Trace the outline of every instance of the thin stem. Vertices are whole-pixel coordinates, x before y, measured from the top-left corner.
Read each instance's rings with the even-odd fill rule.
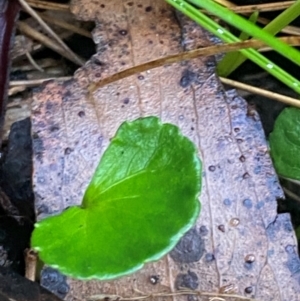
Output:
[[[62,40],[41,18],[28,4],[25,0],[19,0],[19,2],[23,9],[25,11],[33,17],[42,27],[48,34],[54,38],[54,39],[63,50],[67,52],[70,57],[72,57],[74,62],[76,62],[79,66],[83,66],[85,63],[85,61],[78,57]]]
[[[155,60],[151,61],[129,68],[90,84],[88,89],[90,93],[92,93],[99,88],[132,75],[136,74],[155,68],[168,64],[174,63],[201,57],[206,56],[217,55],[215,54],[230,52],[239,50],[243,48],[247,48],[251,47],[256,48],[260,48],[264,43],[260,41],[252,39],[246,41],[234,43],[220,44],[197,49],[168,56]],[[290,43],[296,42],[297,38],[293,37],[281,38]]]
[[[250,92],[250,93],[260,95],[286,104],[292,106],[300,108],[300,100],[287,96],[273,92],[263,89],[259,88],[226,78],[220,77],[219,78],[222,83],[223,83],[233,87],[237,89],[239,89]]]

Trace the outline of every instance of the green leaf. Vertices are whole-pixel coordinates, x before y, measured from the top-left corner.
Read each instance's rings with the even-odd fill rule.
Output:
[[[300,114],[300,110],[296,108],[285,108],[281,113],[277,119],[275,123],[274,130],[270,135],[270,143],[271,153],[277,173],[285,177],[300,180]]]
[[[121,125],[107,150],[104,154],[87,190],[81,207],[72,207],[66,210],[60,215],[47,218],[36,224],[31,241],[33,248],[39,252],[39,256],[46,264],[58,269],[64,274],[83,279],[95,278],[100,279],[110,279],[131,273],[141,268],[144,263],[159,259],[172,249],[186,231],[190,229],[196,220],[200,210],[200,204],[198,198],[201,186],[201,163],[197,156],[197,152],[193,143],[181,134],[176,126],[169,124],[162,124],[157,117],[146,117],[130,122],[125,122]]]

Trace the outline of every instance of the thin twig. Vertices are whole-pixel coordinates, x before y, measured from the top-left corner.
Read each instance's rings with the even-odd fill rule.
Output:
[[[279,175],[279,178],[283,179],[295,184],[300,186],[300,181],[298,180],[293,179],[291,178],[285,177],[281,175]]]
[[[37,253],[31,249],[26,249],[25,252],[24,257],[25,255],[25,277],[30,280],[33,281],[35,281],[36,275],[36,269],[37,265],[38,257]]]
[[[283,10],[295,3],[295,1],[287,1],[271,3],[258,4],[250,5],[244,5],[238,6],[232,3],[230,3],[222,1],[215,1],[222,5],[237,13],[251,13],[255,11],[264,12],[272,11]]]
[[[288,25],[290,26],[287,26],[280,31],[283,33],[285,33],[293,35],[300,35],[300,29],[299,27]],[[234,11],[235,8],[239,8],[241,6],[238,6],[235,4],[227,0],[214,0],[218,3]],[[258,22],[262,24],[266,25],[270,22],[269,20],[265,18],[259,17],[257,21]],[[249,15],[249,13],[244,13],[245,15]],[[285,2],[280,2],[282,3],[286,3],[287,1],[283,1]],[[292,3],[292,5],[295,1],[290,2]],[[291,1],[288,1],[289,2]]]
[[[45,68],[54,67],[58,67],[63,68],[62,63],[61,65],[61,60],[57,60],[52,58],[45,58],[43,59],[39,59],[37,62],[39,66],[40,67],[44,70]],[[26,72],[31,71],[34,69],[32,65],[28,63],[22,63],[11,67],[11,72],[20,71]]]
[[[88,31],[73,25],[69,23],[62,20],[59,20],[55,18],[49,16],[45,14],[40,14],[40,17],[46,21],[50,23],[60,27],[68,30],[74,33],[84,36],[88,38],[92,38],[92,34]]]
[[[28,60],[34,68],[41,72],[44,72],[43,68],[40,67],[35,61],[29,52],[26,52],[25,54]]]
[[[70,11],[69,5],[67,4],[62,4],[46,1],[31,0],[27,0],[27,3],[32,7],[38,8],[40,9],[53,10],[66,11]]]
[[[68,52],[69,57],[72,57],[74,62],[76,62],[78,65],[83,66],[85,62],[74,53],[61,39],[42,19],[27,3],[25,0],[19,0],[20,3],[23,9],[35,19],[44,29],[49,35],[53,37],[62,48],[64,51]]]
[[[45,35],[36,30],[23,21],[18,21],[17,24],[18,29],[24,34],[29,37],[39,42],[49,48],[58,53],[62,56],[68,59],[76,64],[78,64],[78,60],[74,60],[74,56],[70,56],[69,52],[67,52],[63,49],[55,42]]]
[[[240,82],[225,78],[221,77],[220,78],[221,82],[225,84],[229,85],[235,88],[247,91],[252,93],[270,98],[286,104],[300,108],[300,100],[280,94],[266,90],[249,85]]]
[[[139,65],[122,71],[116,74],[114,74],[97,82],[91,83],[88,89],[91,94],[99,88],[132,75],[136,74],[152,69],[168,64],[179,62],[185,60],[222,53],[234,51],[245,48],[258,48],[263,47],[264,43],[257,40],[253,39],[245,41],[235,43],[216,45],[207,47],[193,50],[188,52],[184,52],[166,57]],[[300,100],[298,100],[275,93],[269,92],[267,97],[271,97],[273,99],[279,100],[294,106],[300,107]],[[257,88],[253,88],[252,86],[244,85],[242,89],[249,89],[250,86],[253,92],[255,90],[258,94],[262,95],[266,95],[266,90],[261,89]],[[289,37],[286,39],[281,39],[287,41],[291,38]]]
[[[285,187],[283,186],[282,185],[283,190],[287,196],[288,196],[292,199],[300,203],[300,196],[299,196]]]
[[[22,80],[10,81],[9,86],[10,88],[13,87],[19,86],[32,87],[40,85],[44,83],[45,82],[52,80],[62,81],[66,81],[71,79],[74,77],[68,76],[64,77],[51,77],[42,79],[28,80]]]

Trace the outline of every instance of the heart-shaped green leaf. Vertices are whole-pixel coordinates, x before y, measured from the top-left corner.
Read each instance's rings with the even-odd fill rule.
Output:
[[[47,264],[58,269],[63,273],[78,278],[86,279],[91,278],[110,279],[133,272],[142,267],[144,263],[158,259],[172,249],[186,231],[191,228],[199,213],[200,207],[198,196],[201,186],[201,164],[197,156],[195,147],[192,142],[182,135],[176,126],[169,124],[162,124],[157,117],[146,117],[122,124],[105,152],[86,192],[81,207],[72,207],[66,210],[60,215],[47,218],[36,224],[31,241],[33,248],[39,252],[39,256]]]
[[[269,142],[270,142],[271,154],[277,173],[283,176],[294,179],[300,180],[300,110],[296,108],[285,108],[281,113],[277,119],[275,123],[274,130],[270,135]]]

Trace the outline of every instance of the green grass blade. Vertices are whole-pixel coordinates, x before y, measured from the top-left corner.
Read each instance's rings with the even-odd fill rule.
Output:
[[[244,55],[242,53],[238,52],[229,52],[224,55],[223,59],[219,62],[218,61],[217,69],[217,73],[221,76],[226,77],[242,63],[245,59]],[[257,20],[259,15],[259,11],[254,11],[249,18],[249,21],[254,24],[255,24]],[[244,32],[242,32],[239,37],[240,40],[246,40],[251,37],[250,36],[250,35]]]
[[[300,0],[297,0],[295,3],[285,10],[279,15],[275,18],[267,25],[265,26],[263,30],[269,33],[274,35],[281,31],[281,30],[289,24],[299,16],[300,16]]]
[[[230,10],[220,5],[212,0],[190,0],[190,2],[197,6],[205,9],[212,14],[215,15],[231,25],[266,43],[270,47],[296,64],[300,66],[300,52],[294,48],[281,41],[280,41],[267,32],[258,27],[242,17],[236,14]],[[178,4],[183,3],[188,4],[182,0],[170,0]],[[296,1],[300,4],[300,0]]]
[[[224,28],[202,13],[197,9],[183,0],[177,0],[175,3],[174,0],[165,0],[170,4],[206,29],[214,34],[225,42],[230,43],[235,42],[239,42],[240,40]],[[246,49],[240,50],[244,55],[265,70],[282,82],[300,94],[300,82],[289,74],[276,65],[271,61],[263,56],[255,50],[250,48],[251,49]]]
[[[277,34],[279,32],[285,27],[289,24],[300,15],[300,2],[299,0],[296,2],[279,15],[275,18],[267,25],[263,28],[263,30],[273,35]],[[239,67],[247,58],[245,56],[241,55],[236,59],[234,64],[230,65],[230,64],[223,66],[224,63],[218,64],[217,69],[217,73],[221,76],[226,77]]]

